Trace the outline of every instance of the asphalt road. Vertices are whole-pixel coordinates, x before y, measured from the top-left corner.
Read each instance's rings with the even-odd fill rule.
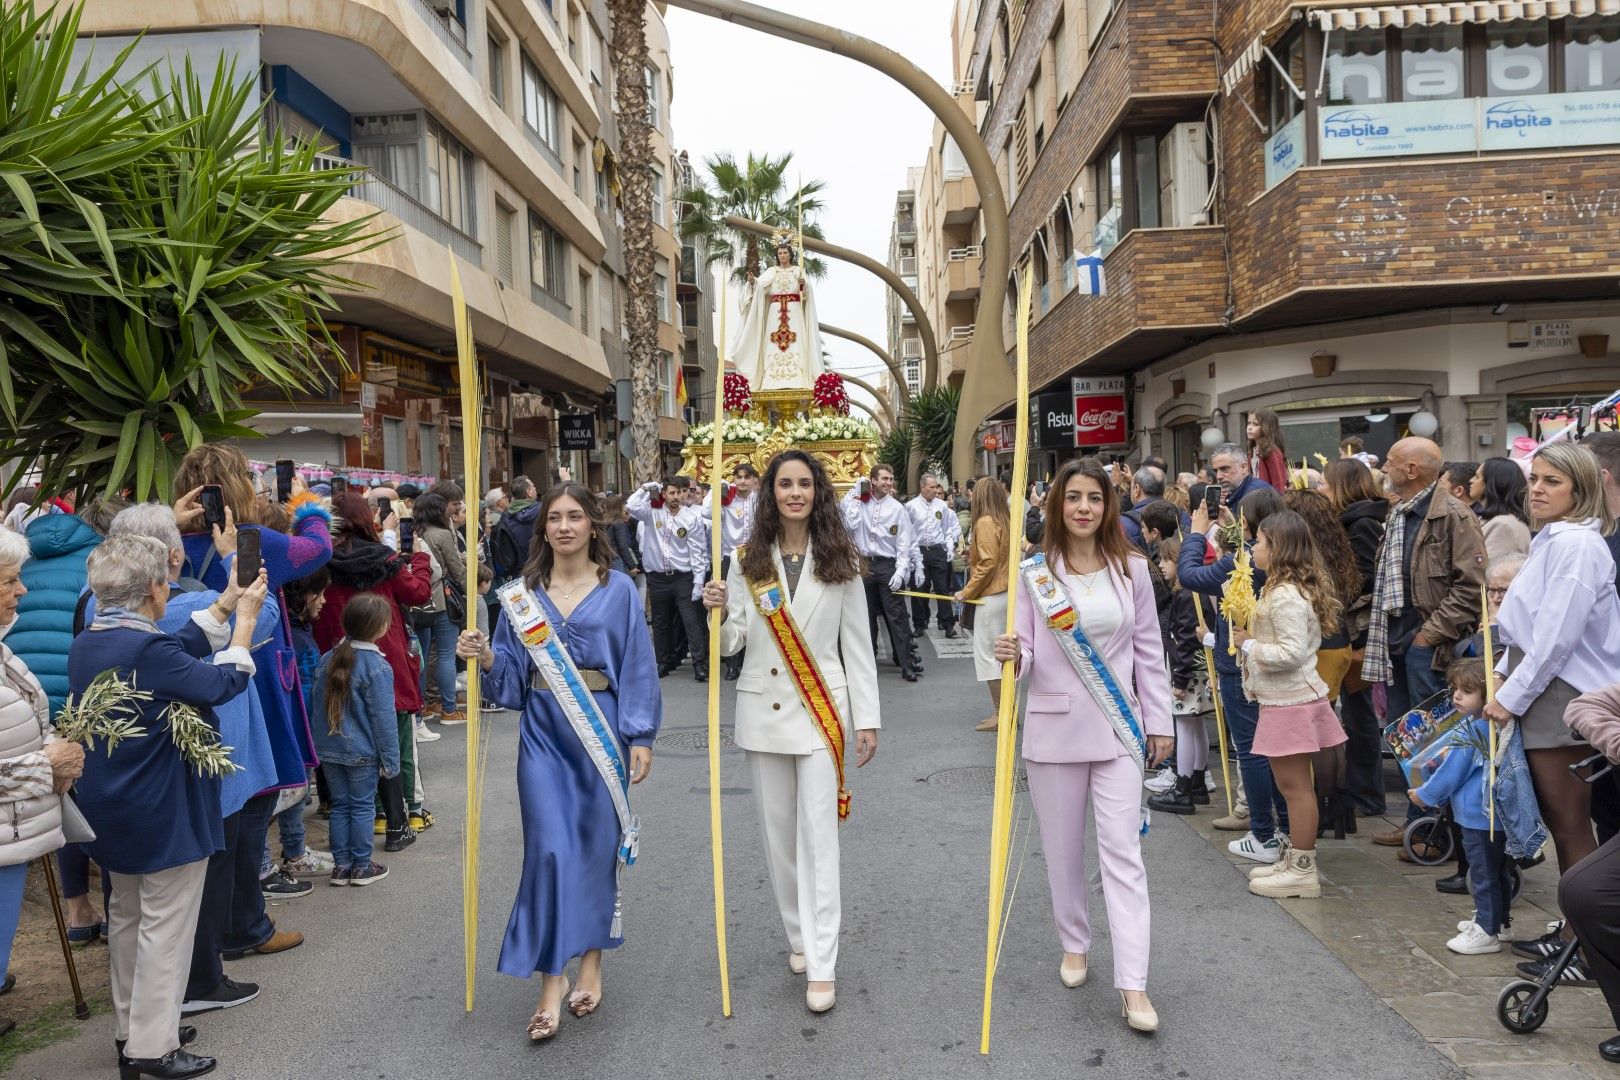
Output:
[[[710,886],[706,753],[695,741],[705,722],[705,699],[687,671],[665,680],[665,719],[652,778],[636,792],[643,830],[640,862],[628,877],[625,946],[607,958],[603,1008],[585,1021],[566,1016],[556,1039],[532,1046],[523,1033],[540,985],[501,976],[494,966],[521,860],[513,763],[516,717],[493,716],[484,813],[476,1011],[463,1013],[460,847],[464,737],[458,729],[422,749],[437,825],[406,853],[387,857],[392,876],[367,890],[326,888],[275,909],[279,923],[309,935],[297,951],[230,964],[232,974],[264,985],[258,1002],[201,1018],[198,1050],[220,1058],[219,1076],[257,1079],[347,1076],[375,1078],[652,1077],[1042,1077],[1337,1078],[1411,1080],[1460,1074],[1275,903],[1247,895],[1242,874],[1180,821],[1160,816],[1145,842],[1155,910],[1150,992],[1164,1024],[1153,1038],[1126,1030],[1111,982],[1110,946],[1100,894],[1094,896],[1093,980],[1080,990],[1063,989],[1038,836],[1014,849],[1014,868],[1022,867],[997,982],[993,1054],[978,1054],[984,947],[992,737],[970,730],[988,706],[967,659],[931,659],[921,684],[906,685],[889,664],[880,668],[885,723],[877,758],[854,778],[854,812],[843,832],[844,922],[836,1010],[818,1018],[804,1009],[802,983],[785,968],[785,944],[765,876],[744,758],[730,746],[722,756],[733,1018],[720,1017]],[[111,1018],[99,1014],[71,1041],[22,1060],[11,1075],[57,1079],[114,1076]],[[1027,795],[1018,796],[1021,825],[1032,825]],[[729,686],[721,715],[729,726]]]

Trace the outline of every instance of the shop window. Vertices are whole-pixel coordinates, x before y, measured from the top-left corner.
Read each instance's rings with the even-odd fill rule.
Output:
[[[1389,101],[1387,46],[1386,33],[1381,29],[1359,29],[1351,31],[1335,31],[1330,35],[1327,70],[1327,102],[1329,106],[1378,104]]]
[[[1467,94],[1464,27],[1460,25],[1410,27],[1400,32],[1401,97],[1408,101],[1462,98]]]
[[[1486,97],[1503,97],[1548,93],[1551,89],[1549,54],[1549,26],[1545,20],[1527,20],[1508,23],[1490,23],[1485,28],[1486,49],[1485,53]]]
[[[1567,20],[1565,26],[1565,41],[1563,52],[1564,89],[1569,92],[1610,90],[1620,88],[1620,16],[1600,16]]]

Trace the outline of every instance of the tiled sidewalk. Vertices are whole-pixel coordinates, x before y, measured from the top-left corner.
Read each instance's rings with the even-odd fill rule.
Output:
[[[1474,1078],[1526,1080],[1580,1080],[1617,1075],[1617,1069],[1597,1056],[1596,1045],[1617,1033],[1601,994],[1594,988],[1561,987],[1550,997],[1548,1021],[1536,1034],[1512,1035],[1496,1019],[1496,1000],[1502,988],[1517,977],[1513,966],[1520,958],[1505,948],[1497,955],[1461,956],[1445,948],[1457,922],[1473,913],[1470,897],[1437,893],[1432,884],[1452,867],[1427,869],[1398,861],[1396,849],[1372,845],[1371,835],[1400,823],[1399,817],[1361,820],[1358,834],[1343,840],[1323,839],[1317,843],[1324,890],[1321,899],[1273,901],[1254,896],[1253,903],[1279,903],[1406,1021]],[[1512,910],[1514,936],[1528,939],[1542,934],[1556,911],[1556,872],[1551,859],[1524,874],[1524,887]],[[1185,820],[1224,854],[1227,842],[1242,834],[1215,832],[1210,823],[1224,811],[1224,798],[1217,790],[1213,806]],[[1245,872],[1255,864],[1230,856],[1235,872]]]

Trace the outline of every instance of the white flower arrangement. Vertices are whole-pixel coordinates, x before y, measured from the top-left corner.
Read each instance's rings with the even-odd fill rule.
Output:
[[[727,443],[755,443],[763,441],[769,433],[769,426],[761,421],[735,417],[725,419],[722,434],[723,441]],[[713,424],[711,422],[690,427],[686,439],[686,445],[691,446],[712,445],[713,435]]]
[[[875,440],[879,434],[876,425],[870,422],[846,416],[824,415],[811,417],[797,416],[788,426],[786,432],[789,438],[796,442]]]

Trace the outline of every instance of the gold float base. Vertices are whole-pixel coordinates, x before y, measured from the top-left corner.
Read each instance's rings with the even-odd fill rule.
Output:
[[[737,464],[748,461],[763,475],[773,457],[785,449],[801,449],[813,456],[824,466],[835,489],[842,495],[860,479],[869,475],[877,459],[877,442],[870,440],[829,440],[796,442],[788,438],[784,429],[779,426],[772,430],[765,440],[757,443],[723,442],[721,470],[724,477],[731,477]],[[711,483],[712,448],[707,445],[687,445],[682,450],[682,466],[678,473],[705,484]]]

